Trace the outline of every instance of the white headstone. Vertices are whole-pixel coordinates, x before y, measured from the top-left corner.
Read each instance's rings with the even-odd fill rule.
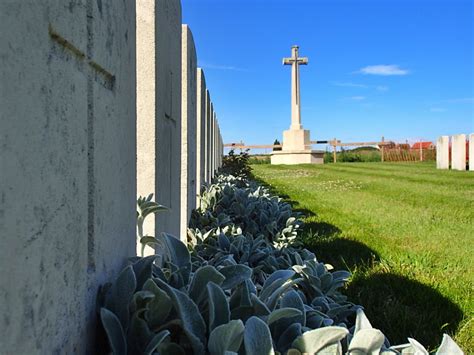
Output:
[[[210,129],[211,123],[212,107],[210,95],[209,90],[206,90],[206,106],[205,129],[205,180],[206,184],[210,182],[210,150],[211,146],[210,141]]]
[[[453,170],[459,170],[466,171],[466,134],[459,134],[452,136],[452,159],[451,166]]]
[[[212,182],[213,174],[213,155],[212,157],[214,146],[213,138],[214,132],[214,106],[211,100],[211,105],[209,121],[209,135],[208,137],[209,141],[208,162],[208,179],[209,183]]]
[[[168,207],[170,211],[158,213],[155,217],[148,217],[144,229],[145,234],[158,235],[162,232],[167,232],[179,237],[180,232],[181,176],[181,41],[181,5],[179,0],[139,0],[137,4],[137,186],[138,194],[144,196],[154,192],[155,201]]]
[[[212,141],[211,160],[211,165],[212,169],[211,170],[212,174],[211,174],[213,178],[215,176],[216,164],[216,112],[214,112],[212,123]]]
[[[470,171],[474,171],[474,133],[471,133],[469,136],[469,169]]]
[[[449,169],[449,136],[440,136],[437,141],[436,150],[437,169]]]
[[[135,255],[135,221],[136,201],[135,178],[135,1],[117,2],[43,0],[39,1],[0,1],[0,147],[0,271],[0,354],[82,354],[95,352],[94,342],[97,326],[96,299],[98,286],[114,279],[123,266],[126,258]]]
[[[197,68],[197,98],[196,103],[197,105],[196,142],[196,192],[199,194],[201,187],[206,180],[205,167],[206,137],[205,139],[206,121],[206,85],[204,72],[201,68]],[[197,197],[197,203],[198,201],[198,195]]]
[[[197,72],[197,62],[195,46],[191,31],[187,25],[182,25],[182,108],[181,123],[182,127],[181,178],[181,218],[180,237],[185,243],[187,238],[187,228],[192,211],[196,206],[196,161],[197,157],[196,152],[196,121],[197,111],[196,104],[197,90],[196,86]]]

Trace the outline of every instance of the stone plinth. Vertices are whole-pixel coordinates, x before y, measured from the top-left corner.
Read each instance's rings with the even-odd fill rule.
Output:
[[[282,150],[292,151],[309,150],[311,149],[310,140],[310,131],[301,129],[295,130],[297,129],[291,129],[283,132],[283,145]]]
[[[449,136],[440,136],[437,141],[436,149],[436,153],[437,169],[449,169]]]
[[[452,155],[451,167],[453,170],[457,170],[466,171],[466,134],[460,134],[452,136]]]
[[[273,151],[271,158],[271,164],[283,164],[287,165],[300,164],[324,164],[324,151],[311,150],[310,135],[310,131],[301,129],[291,129],[283,132],[283,142],[282,151]]]
[[[271,165],[282,164],[286,165],[305,164],[324,164],[324,151],[311,150],[309,149],[307,150],[290,150],[274,151],[271,157]]]

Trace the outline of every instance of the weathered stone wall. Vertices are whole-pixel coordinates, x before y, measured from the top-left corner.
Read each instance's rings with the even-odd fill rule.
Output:
[[[181,146],[182,150],[181,157],[181,217],[180,238],[186,242],[186,232],[192,210],[196,207],[196,167],[198,158],[196,148],[196,142],[198,133],[196,121],[197,111],[196,101],[197,97],[197,88],[196,84],[197,74],[197,62],[195,46],[191,31],[187,25],[182,25],[182,113],[181,118],[182,132],[181,136],[182,142]]]
[[[155,200],[169,208],[168,212],[156,214],[154,226],[151,224],[154,217],[149,217],[143,232],[152,235],[157,235],[161,232],[167,232],[176,236],[180,235],[181,173],[181,12],[180,0],[142,0],[137,2],[137,139],[137,190],[140,195],[155,194]]]
[[[194,207],[196,191],[205,182],[210,182],[211,156],[217,154],[210,138],[213,113],[202,70],[198,96],[195,50],[188,30],[186,80],[184,117],[181,110],[182,90],[181,5],[179,0],[102,1],[94,0],[63,0],[21,1],[8,0],[0,2],[0,206],[0,266],[3,276],[0,280],[0,354],[94,353],[102,350],[95,341],[97,329],[96,298],[99,286],[114,279],[129,257],[136,253],[136,196],[154,193],[156,201],[169,207],[170,211],[149,219],[144,232],[155,236],[164,231],[179,236],[181,211]],[[187,206],[181,206],[181,171],[188,172]],[[186,164],[182,166],[182,142],[186,143]],[[186,135],[181,134],[181,119],[186,121]]]
[[[3,275],[0,280],[0,353],[7,354],[91,353],[96,349],[93,343],[96,319],[95,306],[98,286],[113,279],[129,256],[135,252],[135,2],[68,1],[44,0],[40,1],[0,1],[0,160],[1,171],[0,194],[0,267]]]

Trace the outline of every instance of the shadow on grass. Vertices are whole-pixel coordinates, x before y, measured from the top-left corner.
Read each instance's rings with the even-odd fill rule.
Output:
[[[294,211],[300,212],[308,219],[305,223],[302,236],[305,247],[315,253],[318,260],[333,265],[335,269],[349,269],[353,274],[353,278],[344,292],[352,302],[363,306],[368,317],[374,327],[380,329],[393,344],[401,344],[407,342],[407,337],[413,337],[431,350],[437,348],[441,342],[443,333],[454,334],[463,318],[463,311],[455,304],[436,290],[417,281],[395,273],[391,272],[391,267],[382,260],[377,252],[365,244],[343,235],[343,231],[335,225],[322,221],[312,221],[309,217],[316,216],[315,212],[300,207],[298,201],[291,200],[290,196],[281,193],[272,186],[266,185],[264,181],[258,181],[269,187],[274,194],[278,195],[293,206]]]
[[[454,334],[463,318],[463,313],[458,306],[432,288],[402,276],[391,273],[379,272],[373,273],[356,273],[345,292],[351,301],[364,306],[366,314],[374,327],[382,330],[389,340],[395,344],[405,343],[408,337],[413,337],[421,343],[432,350],[439,346],[443,333]]]
[[[304,239],[304,246],[313,252],[319,260],[329,263],[337,269],[346,269],[353,270],[360,267],[365,268],[371,267],[374,263],[380,260],[378,253],[364,244],[357,241],[341,237],[333,236],[326,237],[315,234],[308,234]],[[334,226],[320,221],[317,226],[330,233],[334,233]]]

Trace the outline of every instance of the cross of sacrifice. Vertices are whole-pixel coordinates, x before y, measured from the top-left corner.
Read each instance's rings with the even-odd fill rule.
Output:
[[[301,121],[300,100],[300,84],[299,69],[299,65],[308,65],[308,57],[298,57],[298,51],[299,47],[295,45],[292,48],[292,56],[289,58],[283,58],[283,65],[292,65],[291,96],[291,123],[290,130],[298,130],[302,129]]]

